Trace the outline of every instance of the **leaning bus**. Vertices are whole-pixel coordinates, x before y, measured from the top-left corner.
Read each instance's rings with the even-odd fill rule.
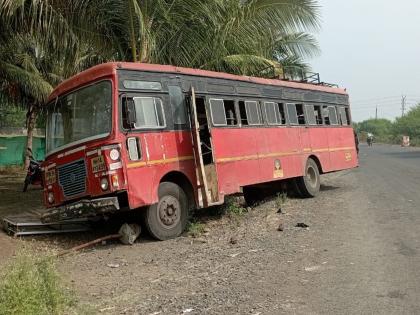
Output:
[[[46,222],[93,216],[128,210],[143,211],[145,224],[151,235],[160,240],[176,237],[182,233],[186,225],[189,210],[222,204],[225,196],[242,192],[249,201],[258,185],[293,179],[300,194],[309,198],[318,194],[321,174],[357,167],[358,162],[351,122],[348,94],[343,89],[315,84],[243,76],[170,66],[135,63],[106,63],[86,70],[62,83],[51,94],[47,103],[46,157],[43,167],[45,204],[48,209],[42,219]]]

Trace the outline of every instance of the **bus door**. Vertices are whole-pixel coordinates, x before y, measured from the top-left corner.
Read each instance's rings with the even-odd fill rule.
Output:
[[[190,110],[192,126],[191,130],[192,134],[193,148],[196,167],[199,190],[201,194],[200,206],[202,200],[202,206],[207,207],[213,205],[219,204],[224,201],[219,199],[218,184],[218,180],[214,156],[212,139],[211,136],[211,129],[205,104],[205,97],[196,96],[194,87],[191,87],[190,94]]]

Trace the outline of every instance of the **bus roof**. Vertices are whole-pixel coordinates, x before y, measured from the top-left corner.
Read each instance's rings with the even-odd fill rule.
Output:
[[[242,76],[219,72],[204,70],[180,67],[168,65],[163,65],[128,62],[109,62],[92,67],[64,81],[55,88],[49,97],[48,101],[49,101],[80,86],[109,75],[116,73],[117,69],[138,70],[136,71],[170,73],[204,77],[217,78],[231,80],[248,82],[266,85],[279,86],[300,89],[327,92],[327,93],[342,94],[346,95],[347,93],[345,89],[307,83],[276,79],[268,79],[256,77]]]

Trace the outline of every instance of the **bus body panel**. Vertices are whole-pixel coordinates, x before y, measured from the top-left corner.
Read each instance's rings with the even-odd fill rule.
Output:
[[[173,132],[157,132],[137,133],[139,132],[128,133],[126,137],[137,137],[139,141],[141,154],[142,158],[138,161],[129,161],[127,153],[125,163],[127,171],[129,204],[131,209],[155,203],[157,202],[158,194],[158,187],[161,180],[165,175],[171,172],[179,172],[185,175],[193,186],[196,181],[195,174],[195,165],[191,142],[191,133],[188,131],[175,131]]]

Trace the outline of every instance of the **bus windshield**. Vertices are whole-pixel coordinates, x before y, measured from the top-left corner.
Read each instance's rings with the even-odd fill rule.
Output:
[[[83,88],[76,91],[60,97],[49,104],[47,108],[46,150],[47,154],[71,145],[107,136],[111,130],[112,94],[110,81],[102,81]]]

